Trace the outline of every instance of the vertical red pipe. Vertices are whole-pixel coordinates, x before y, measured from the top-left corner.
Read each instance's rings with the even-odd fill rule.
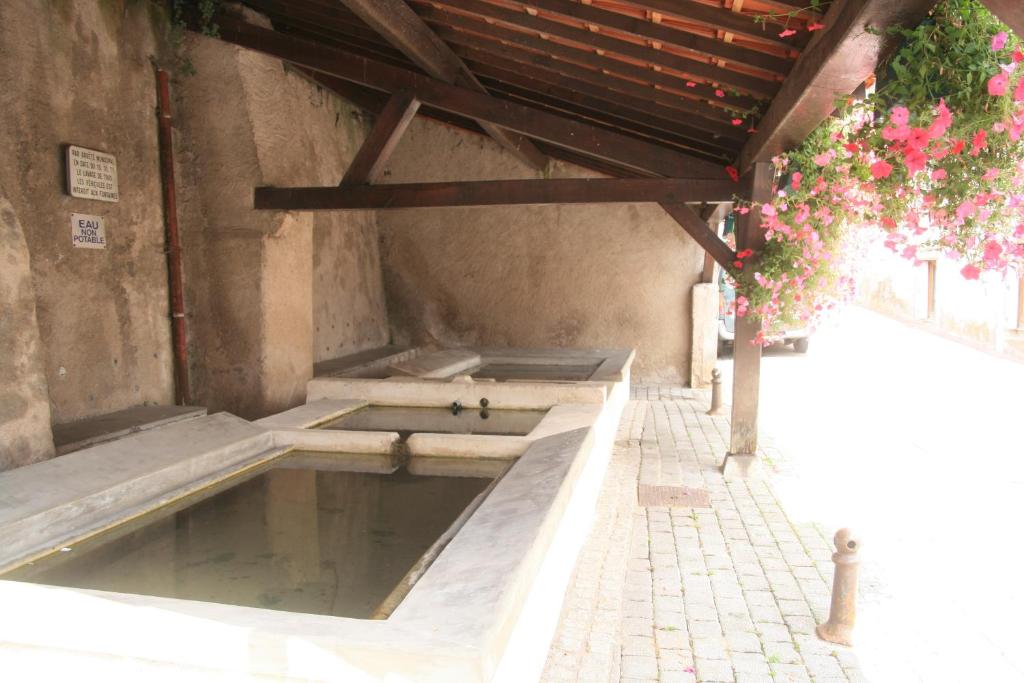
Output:
[[[189,379],[186,329],[182,275],[181,251],[177,217],[172,132],[168,75],[166,71],[157,69],[159,133],[162,184],[165,219],[168,266],[169,288],[175,375],[175,400],[178,405],[187,405],[191,403]]]

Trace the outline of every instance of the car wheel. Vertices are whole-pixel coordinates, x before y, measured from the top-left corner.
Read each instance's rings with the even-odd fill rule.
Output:
[[[793,345],[794,350],[798,353],[807,353],[809,345],[809,338],[801,338],[794,340]]]

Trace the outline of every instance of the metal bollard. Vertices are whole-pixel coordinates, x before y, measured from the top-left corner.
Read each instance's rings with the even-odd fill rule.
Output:
[[[861,543],[850,530],[843,528],[835,534],[834,541],[837,551],[832,555],[835,568],[829,618],[827,622],[817,626],[816,633],[823,640],[844,645],[852,645],[852,635],[856,614],[856,601],[859,557],[857,552]]]
[[[712,369],[711,392],[711,404],[707,415],[719,415],[723,412],[721,391],[722,384],[721,371],[717,368]]]

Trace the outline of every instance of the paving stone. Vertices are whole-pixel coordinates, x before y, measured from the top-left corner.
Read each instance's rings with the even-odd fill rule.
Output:
[[[704,659],[698,656],[695,661],[695,667],[698,680],[709,683],[732,683],[735,679],[733,670],[731,665],[728,661],[713,659]]]
[[[730,660],[734,669],[737,674],[744,673],[749,674],[770,675],[770,670],[767,658],[760,652],[752,653],[742,652],[732,653]]]
[[[624,678],[656,678],[658,674],[657,658],[650,656],[639,656],[623,655],[621,662],[621,673]]]
[[[724,660],[729,658],[725,647],[724,640],[721,636],[717,637],[701,637],[693,636],[692,641],[694,655],[699,659],[709,659]]]
[[[810,683],[811,679],[807,671],[802,665],[784,664],[770,664],[775,682],[796,683]]]
[[[743,632],[732,632],[725,635],[726,643],[730,652],[734,653],[762,653],[762,648],[761,641],[756,634]]]
[[[770,663],[794,664],[802,662],[799,654],[792,643],[780,642],[764,642],[764,653]]]

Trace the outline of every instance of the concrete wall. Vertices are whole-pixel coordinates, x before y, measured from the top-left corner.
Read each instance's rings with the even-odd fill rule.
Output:
[[[132,405],[172,401],[172,384],[162,212],[160,196],[154,79],[149,57],[161,50],[149,3],[85,2],[34,0],[7,0],[0,4],[0,90],[4,95],[0,113],[0,146],[5,158],[0,167],[0,182],[21,224],[30,254],[42,355],[53,421],[65,422]],[[70,143],[105,151],[117,157],[121,200],[117,203],[72,198],[65,193],[63,145]],[[104,251],[72,247],[70,213],[97,214],[105,219],[108,245]]]
[[[612,204],[604,205],[498,207],[378,211],[389,313],[395,342],[464,345],[637,347],[634,376],[640,379],[689,379],[691,288],[699,279],[703,252],[662,209],[652,204]],[[540,177],[490,140],[420,117],[414,121],[398,146],[383,182],[437,181]],[[594,173],[558,162],[548,171],[551,177],[588,177]]]

